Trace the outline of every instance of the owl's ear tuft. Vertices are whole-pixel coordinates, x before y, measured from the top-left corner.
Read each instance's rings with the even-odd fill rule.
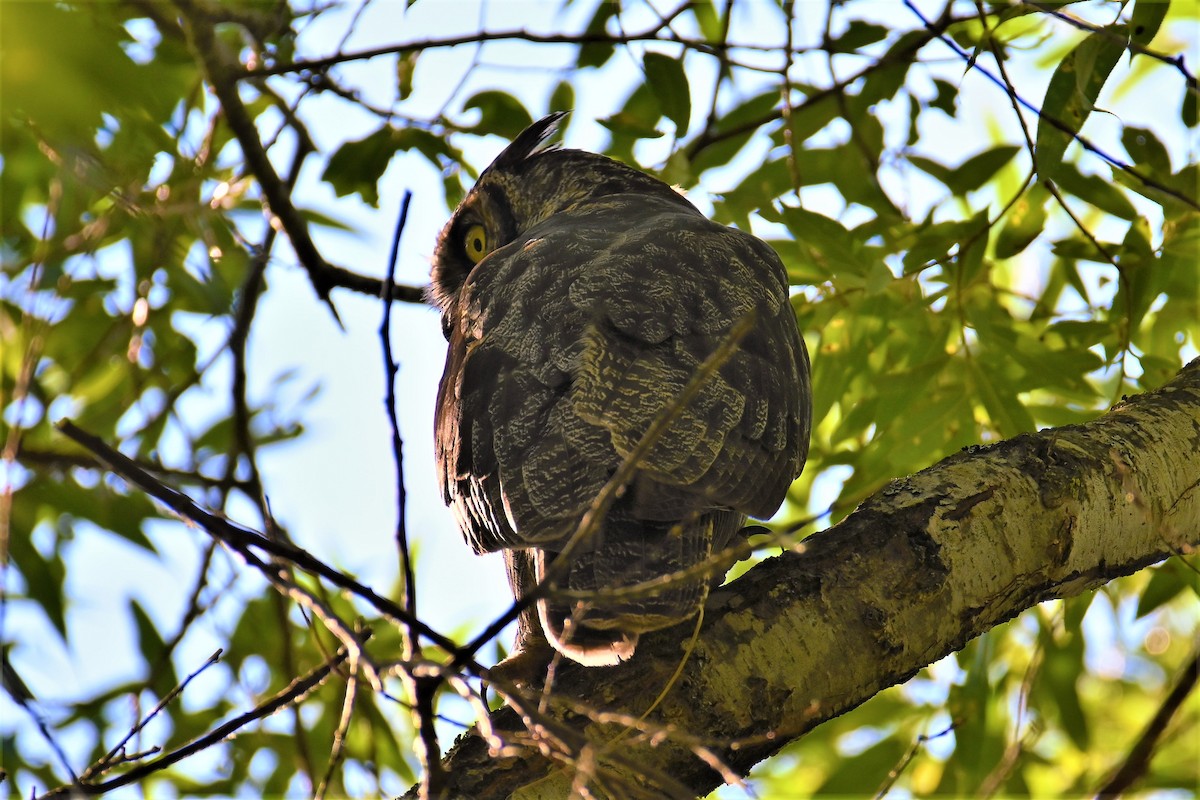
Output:
[[[533,123],[521,132],[497,157],[488,169],[511,169],[538,152],[548,149],[545,145],[546,140],[557,132],[561,120],[566,117],[568,112],[554,112]]]

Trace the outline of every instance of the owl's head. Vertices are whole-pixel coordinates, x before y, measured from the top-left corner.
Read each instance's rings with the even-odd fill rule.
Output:
[[[487,167],[441,231],[433,257],[432,296],[437,305],[446,311],[474,268],[492,252],[514,241],[525,231],[554,215],[600,197],[629,192],[660,195],[689,206],[688,202],[664,182],[610,158],[585,151],[544,146],[547,139],[554,134],[565,113],[557,112],[544,117],[523,130]]]

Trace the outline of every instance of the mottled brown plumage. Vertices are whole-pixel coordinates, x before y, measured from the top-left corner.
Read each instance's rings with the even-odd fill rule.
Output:
[[[449,343],[436,414],[437,461],[442,492],[470,546],[478,553],[503,550],[514,594],[519,597],[536,583],[622,460],[739,320],[754,310],[757,324],[644,457],[636,477],[574,559],[561,588],[586,591],[632,585],[695,566],[731,542],[748,516],[767,517],[775,511],[806,458],[810,423],[809,361],[789,301],[785,270],[772,248],[751,235],[713,223],[662,181],[595,153],[541,147],[561,115],[551,115],[525,130],[488,168],[441,232],[434,259],[432,289]],[[574,604],[551,596],[520,620],[517,650],[535,647],[543,632],[555,649],[584,664],[613,664],[632,655],[639,634],[685,621],[700,609],[712,577],[673,582],[656,595]]]

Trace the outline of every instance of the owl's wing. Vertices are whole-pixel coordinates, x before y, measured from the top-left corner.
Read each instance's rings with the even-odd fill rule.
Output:
[[[689,206],[641,196],[619,195],[556,215],[479,264],[464,290],[440,394],[438,434],[443,490],[477,550],[552,544],[568,534],[611,474],[739,320],[753,309],[758,321],[739,347],[651,449],[633,488],[635,514],[650,520],[680,519],[696,509],[730,508],[759,517],[772,514],[802,466],[807,450],[810,404],[808,359],[788,299],[785,270],[772,249],[752,236],[710,222]]]
[[[553,542],[565,536],[577,521],[580,498],[594,496],[607,478],[604,455],[578,453],[550,420],[569,392],[582,324],[581,316],[569,306],[567,290],[573,270],[563,269],[543,250],[523,240],[497,250],[480,263],[449,312],[449,346],[435,416],[436,455],[441,492],[476,553]]]
[[[648,519],[670,519],[698,505],[731,508],[759,518],[773,514],[806,459],[811,411],[808,357],[789,301],[785,269],[774,251],[760,240],[741,231],[720,226],[698,215],[679,213],[665,219],[650,215],[598,259],[600,264],[571,285],[572,303],[580,308],[603,308],[603,316],[588,326],[570,401],[579,424],[569,428],[569,436],[586,437],[597,426],[608,433],[617,456],[627,457],[654,421],[679,394],[703,361],[721,345],[731,330],[748,312],[756,313],[756,323],[735,352],[676,419],[642,462],[642,474],[635,486],[636,512]]]

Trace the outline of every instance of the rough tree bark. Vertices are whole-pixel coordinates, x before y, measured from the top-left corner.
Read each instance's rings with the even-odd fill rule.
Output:
[[[648,719],[701,739],[724,764],[741,774],[824,720],[838,716],[1040,601],[1076,595],[1178,553],[1192,551],[1200,541],[1200,362],[1197,358],[1164,388],[1123,401],[1096,421],[1018,436],[991,446],[968,448],[917,474],[892,482],[839,524],[804,541],[803,551],[768,559],[710,597],[702,630],[677,682]],[[640,717],[675,672],[693,630],[690,624],[645,637],[632,662],[610,669],[558,667],[554,692],[599,709]],[[451,796],[567,797],[576,770],[528,748],[516,757],[493,757],[484,739],[470,732],[459,739],[444,761]],[[578,714],[563,720],[592,743],[581,764],[611,785],[629,786],[630,764],[644,765],[650,775],[667,775],[697,795],[719,786],[722,777],[686,744],[669,736],[654,745]],[[514,733],[524,728],[511,708],[493,714],[494,725]],[[644,775],[632,783],[655,793]]]

